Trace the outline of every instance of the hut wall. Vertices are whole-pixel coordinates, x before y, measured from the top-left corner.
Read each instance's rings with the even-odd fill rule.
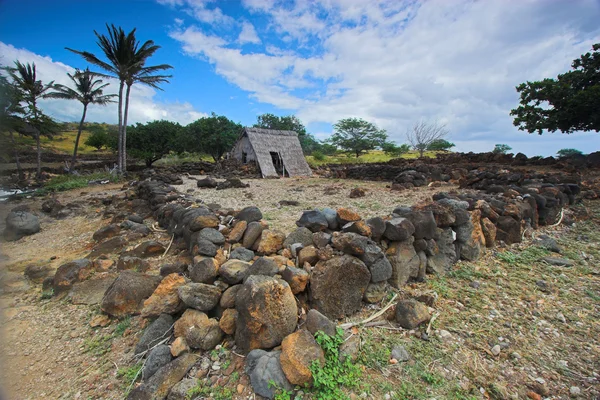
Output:
[[[247,135],[243,135],[241,139],[237,141],[234,147],[232,154],[233,157],[242,162],[243,157],[243,153],[246,153],[246,162],[256,161],[256,155],[253,148]]]

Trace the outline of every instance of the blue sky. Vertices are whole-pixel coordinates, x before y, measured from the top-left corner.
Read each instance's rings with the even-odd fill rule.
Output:
[[[79,1],[5,0],[0,1],[0,63],[9,65],[15,59],[36,63],[41,79],[69,84],[65,73],[88,65],[63,47],[98,52],[93,31],[106,32],[105,23],[113,23],[129,30],[136,27],[139,40],[152,39],[162,47],[150,63],[168,63],[174,66],[172,82],[163,86],[164,92],[139,86],[132,92],[131,123],[165,118],[186,124],[213,111],[250,126],[260,113],[296,114],[319,139],[328,138],[332,124],[343,117],[361,117],[385,128],[393,141],[404,143],[406,130],[419,119],[446,123],[450,139],[460,151],[490,151],[496,143],[505,143],[528,155],[551,155],[561,148],[574,147],[586,152],[600,150],[600,135],[593,133],[529,135],[514,128],[508,112],[517,105],[518,97],[514,87],[521,82],[555,76],[568,69],[571,61],[600,41],[600,0],[486,0],[372,1],[354,0],[292,1],[260,0],[224,1],[196,0]],[[81,111],[78,103],[50,99],[42,105],[46,111],[61,120],[78,120]],[[116,106],[91,108],[89,121],[116,122]]]

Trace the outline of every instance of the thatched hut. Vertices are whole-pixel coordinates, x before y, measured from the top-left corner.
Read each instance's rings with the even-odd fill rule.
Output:
[[[260,169],[263,177],[291,176],[308,176],[312,175],[312,171],[306,161],[296,132],[292,131],[275,130],[258,128],[244,128],[232,150],[231,156],[239,160],[244,164],[252,162],[256,162]]]

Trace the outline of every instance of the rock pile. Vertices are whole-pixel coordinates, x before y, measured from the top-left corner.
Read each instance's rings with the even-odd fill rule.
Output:
[[[177,262],[160,266],[160,275],[149,273],[147,260],[168,252],[164,244],[146,240],[127,252],[123,250],[130,237],[143,237],[139,216],[130,216],[120,224],[112,224],[98,230],[93,237],[99,242],[88,258],[64,264],[46,284],[54,287],[55,294],[72,290],[95,273],[110,281],[99,303],[103,312],[114,317],[134,315],[155,319],[140,338],[134,353],[146,357],[142,384],[130,393],[129,398],[165,398],[195,364],[193,352],[211,350],[227,337],[236,344],[238,351],[247,354],[246,371],[255,392],[268,398],[275,397],[273,381],[280,389],[312,384],[310,364],[323,361],[323,352],[313,336],[319,329],[333,335],[336,326],[332,321],[357,313],[364,304],[381,302],[391,287],[400,288],[411,280],[423,280],[427,273],[444,274],[459,260],[476,260],[486,246],[491,248],[499,239],[508,243],[519,241],[525,227],[552,222],[558,208],[570,204],[569,194],[552,186],[543,186],[535,193],[514,191],[499,193],[437,194],[432,202],[394,209],[390,215],[366,219],[348,208],[305,210],[296,223],[297,229],[287,235],[269,227],[258,207],[247,207],[237,212],[205,207],[185,199],[164,182],[149,180],[137,184],[131,202],[146,202],[158,224],[173,237],[171,251],[180,254]],[[428,300],[401,299],[397,304],[392,318],[403,328],[412,329],[429,320]],[[113,270],[105,256],[108,252],[118,252],[117,276],[98,271]],[[556,207],[537,199],[558,199]],[[574,187],[562,185],[573,193]]]

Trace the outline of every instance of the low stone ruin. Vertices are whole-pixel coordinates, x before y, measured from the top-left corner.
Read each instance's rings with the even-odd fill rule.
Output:
[[[81,286],[93,282],[102,312],[117,319],[136,314],[153,320],[140,338],[133,353],[145,359],[141,384],[129,393],[129,399],[165,398],[174,399],[189,382],[182,380],[196,362],[195,352],[211,350],[228,337],[235,343],[236,351],[246,355],[246,370],[255,394],[273,399],[276,390],[270,383],[285,389],[312,384],[311,363],[322,360],[323,353],[313,336],[317,332],[335,333],[335,321],[357,313],[365,303],[380,303],[393,288],[399,289],[411,281],[422,281],[428,274],[445,274],[458,260],[475,261],[487,247],[520,242],[529,229],[559,222],[564,216],[562,210],[576,200],[580,188],[575,184],[553,184],[534,182],[522,187],[505,187],[501,190],[435,194],[432,201],[396,208],[388,215],[366,219],[347,208],[305,210],[296,222],[297,229],[287,234],[270,228],[258,207],[249,207],[236,211],[202,206],[161,181],[147,180],[138,183],[124,195],[129,207],[154,218],[172,238],[170,245],[148,240],[127,251],[126,246],[133,238],[141,239],[151,232],[140,216],[130,214],[119,223],[113,223],[99,229],[93,237],[97,243],[86,258],[61,265],[53,277],[44,281],[44,289],[52,287],[55,294],[71,292],[72,296],[82,295]],[[401,299],[388,317],[402,328],[412,329],[429,320],[429,310],[423,302],[412,299]],[[177,261],[162,265],[159,271],[151,271],[148,260],[168,253],[178,255]],[[101,279],[88,280],[101,270],[104,274]],[[109,254],[119,254],[116,264],[110,260]]]

